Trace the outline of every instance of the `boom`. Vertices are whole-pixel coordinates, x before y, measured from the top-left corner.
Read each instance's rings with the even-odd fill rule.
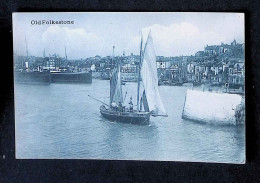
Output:
[[[100,102],[105,105],[109,107],[111,107],[109,105],[93,97],[89,95],[88,94],[89,97],[99,102]]]

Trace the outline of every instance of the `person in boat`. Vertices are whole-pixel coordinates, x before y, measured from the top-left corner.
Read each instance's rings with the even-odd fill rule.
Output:
[[[118,107],[116,103],[114,102],[112,102],[111,105],[112,109],[116,111],[118,110]]]
[[[123,106],[121,102],[120,101],[118,105],[118,109],[121,113],[123,110]]]
[[[133,106],[132,97],[130,97],[130,102],[129,103],[130,107],[128,108],[130,108],[130,112],[133,112]]]
[[[154,110],[151,111],[151,114],[156,115],[157,115],[159,110],[158,109],[156,105],[154,106]]]

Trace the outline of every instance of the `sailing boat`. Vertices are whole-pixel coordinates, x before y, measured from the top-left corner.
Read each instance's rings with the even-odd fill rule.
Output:
[[[156,63],[156,58],[153,46],[152,36],[150,31],[146,42],[144,50],[142,50],[143,39],[141,37],[140,56],[139,71],[137,93],[137,106],[135,110],[133,107],[132,97],[130,98],[129,107],[123,106],[123,98],[121,82],[121,74],[120,63],[118,63],[116,68],[114,68],[110,82],[110,105],[103,103],[100,107],[100,112],[103,117],[109,120],[121,122],[125,123],[140,124],[145,125],[149,124],[150,116],[162,116],[167,117],[167,115],[163,105],[159,94],[158,85],[158,81]]]

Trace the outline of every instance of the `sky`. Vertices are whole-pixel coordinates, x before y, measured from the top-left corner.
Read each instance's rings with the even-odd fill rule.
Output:
[[[140,48],[141,32],[145,41],[150,30],[152,35],[156,56],[170,56],[193,55],[198,51],[202,51],[206,45],[215,45],[223,43],[230,44],[234,39],[239,43],[244,43],[244,13],[238,13],[172,13],[152,12],[148,13],[130,12],[125,13],[107,12],[90,12],[88,13],[13,13],[13,38],[14,52],[20,55],[26,55],[26,41],[29,56],[43,56],[44,48],[46,55],[58,53],[60,57],[64,57],[66,48],[68,59],[78,59],[92,57],[98,55],[102,57],[112,55],[113,51],[113,46],[115,46],[115,56],[121,56],[124,51],[126,55],[134,54],[138,56]],[[41,21],[39,20],[70,21],[74,21],[74,24],[44,25],[32,25],[32,21]]]

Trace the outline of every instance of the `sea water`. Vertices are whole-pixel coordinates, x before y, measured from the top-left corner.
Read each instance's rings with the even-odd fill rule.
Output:
[[[105,103],[109,103],[109,81],[94,79],[92,84],[61,84],[39,85],[29,85],[15,84],[15,119],[16,151],[16,158],[27,159],[108,159],[131,160],[179,161],[214,162],[244,163],[245,159],[245,126],[226,125],[210,124],[190,121],[181,119],[186,91],[190,86],[159,86],[160,95],[168,115],[168,117],[150,117],[151,124],[143,126],[137,125],[119,123],[107,120],[102,117],[99,110],[100,103],[88,97],[90,95],[97,98]],[[123,87],[123,97],[127,106],[131,96],[135,104],[136,99],[136,92],[137,84],[128,82]]]

